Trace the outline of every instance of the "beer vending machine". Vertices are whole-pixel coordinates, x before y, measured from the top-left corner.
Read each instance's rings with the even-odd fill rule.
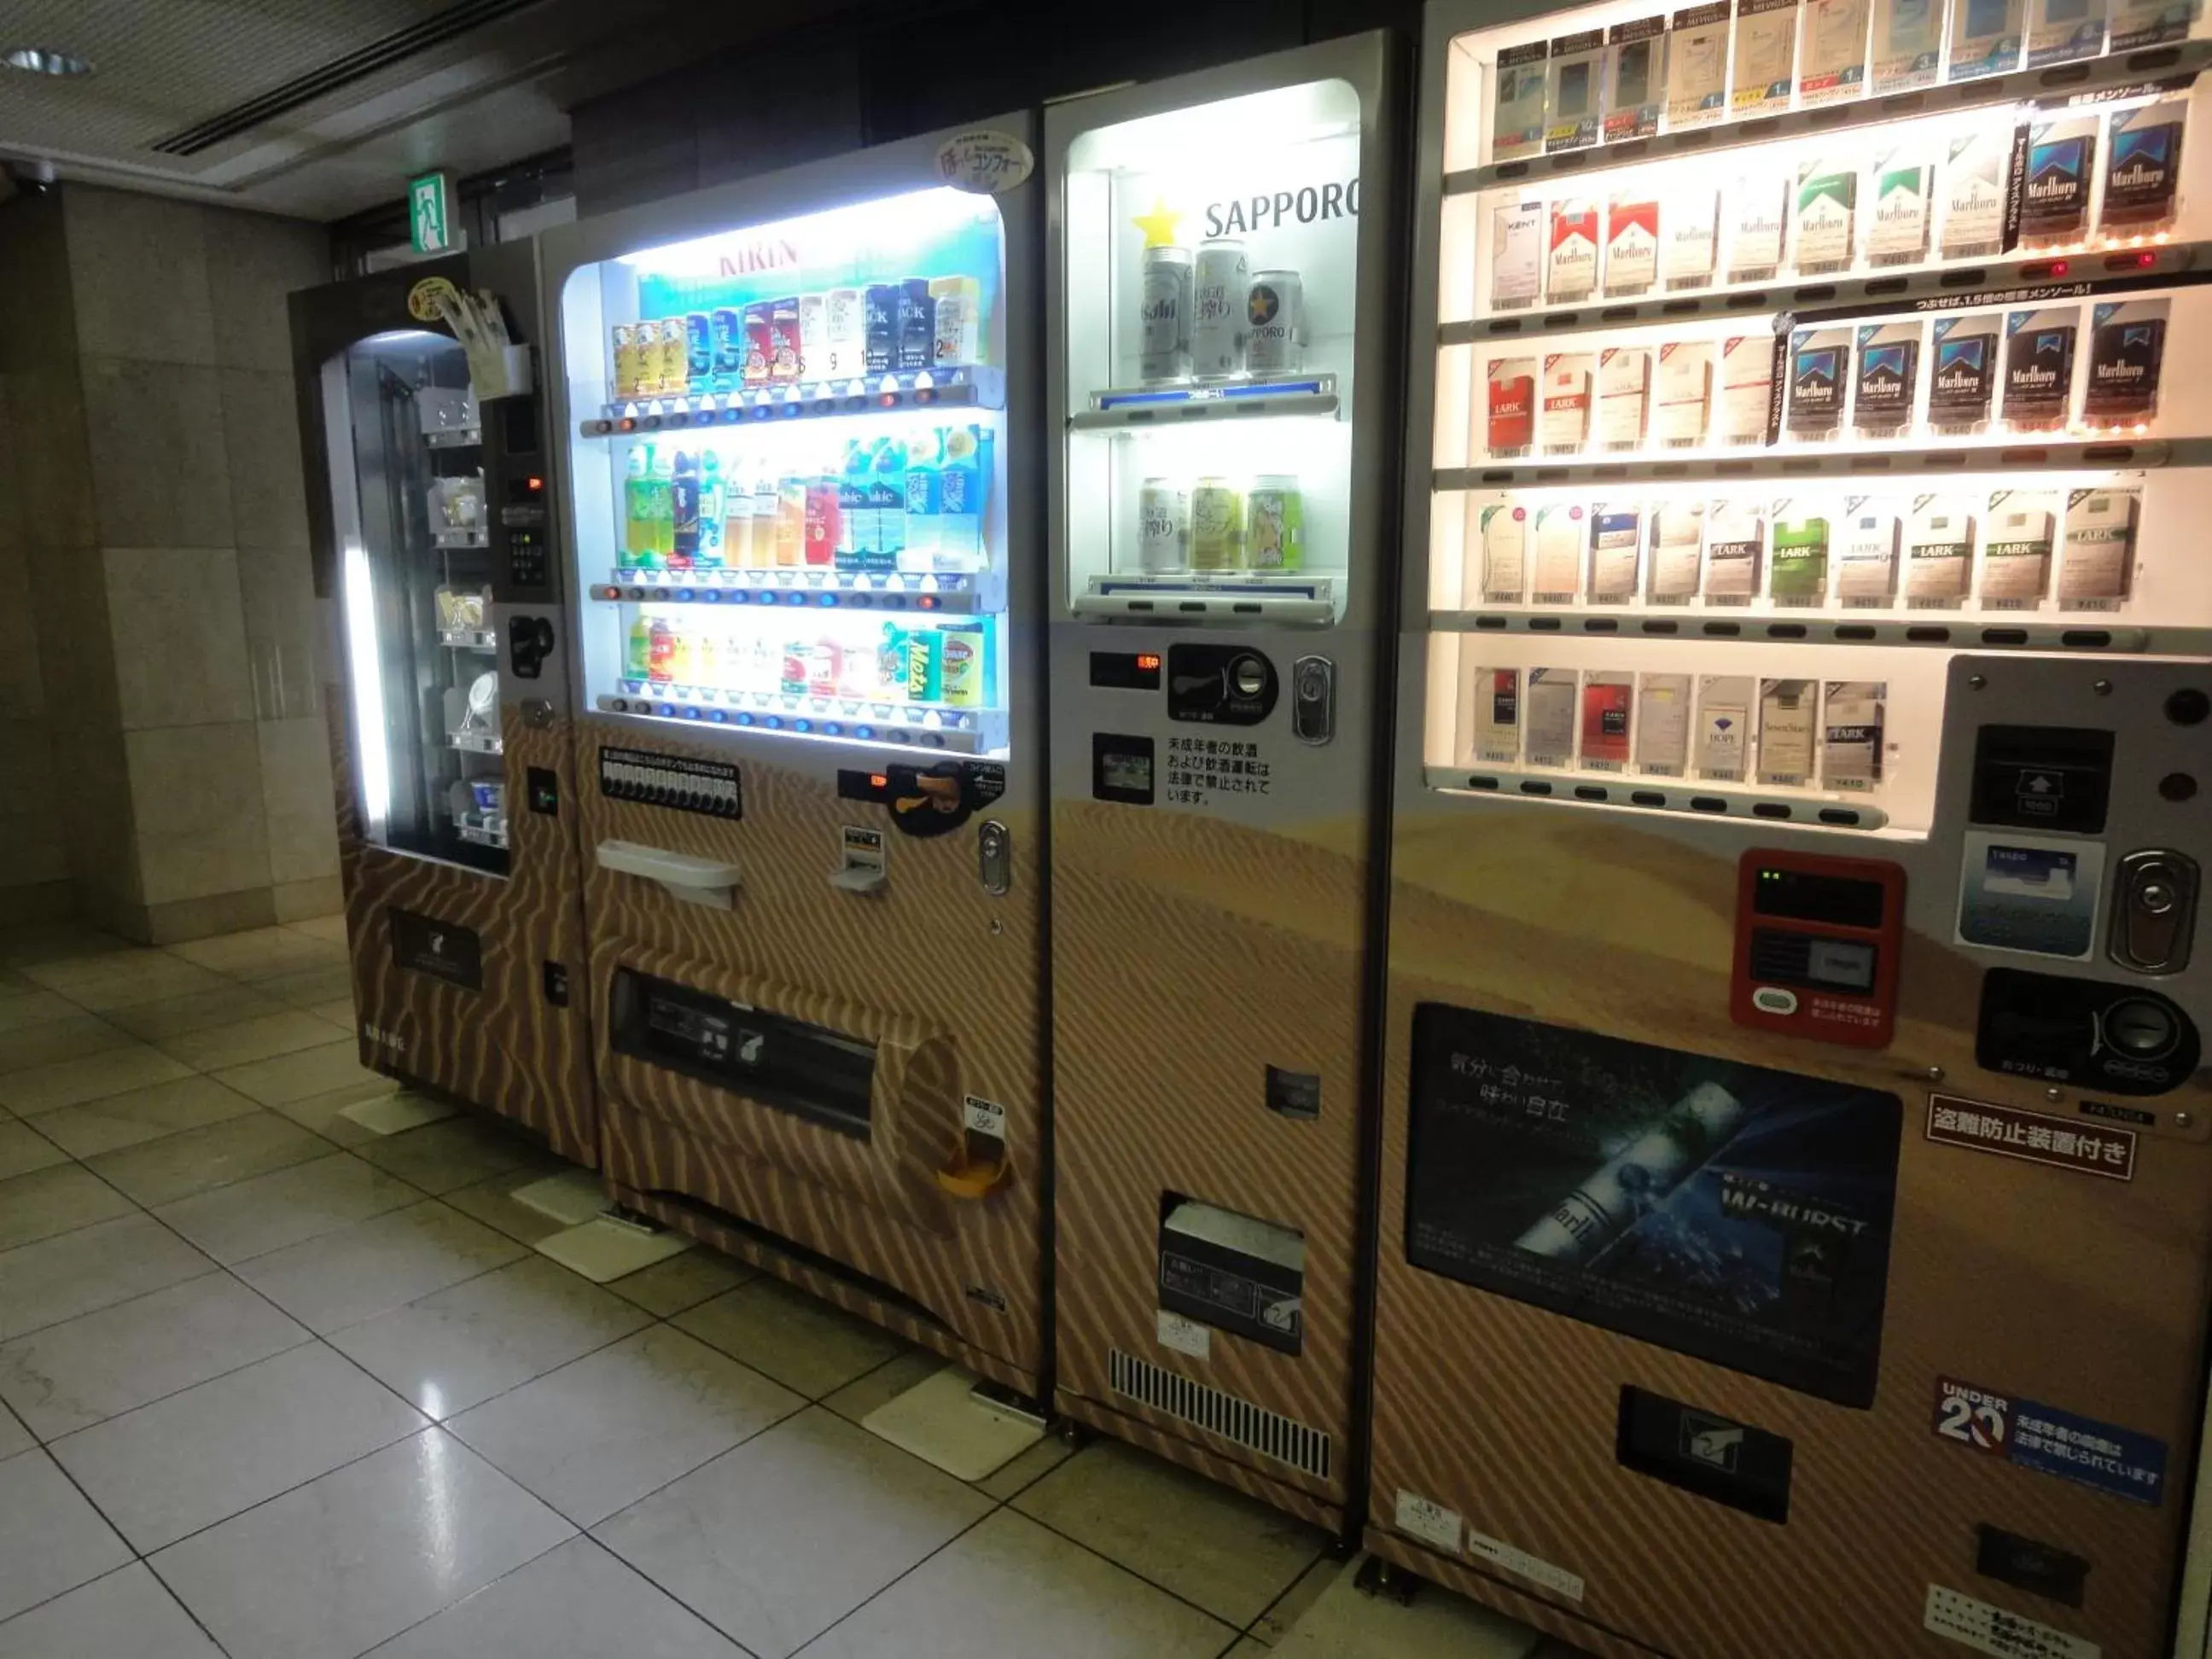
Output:
[[[290,307],[316,592],[337,628],[324,657],[340,681],[327,691],[343,878],[362,1063],[514,1120],[576,1164],[596,1165],[599,1138],[579,972],[583,955],[562,571],[552,556],[534,349],[541,340],[535,247],[512,243],[293,294]]]
[[[915,138],[547,233],[548,306],[561,318],[562,477],[577,599],[580,793],[592,1006],[609,1182],[622,1200],[1033,1396],[1042,1368],[1042,780],[1036,651],[1037,459],[1023,449],[1035,408],[1037,197],[1026,116],[949,136]]]
[[[2212,391],[2185,351],[2212,323],[2212,120],[2188,9],[1913,6],[1893,0],[1586,8],[1515,22],[1456,0],[1427,12],[1392,860],[1370,1544],[1378,1553],[1601,1655],[1752,1659],[2203,1654],[2202,1566],[2191,1547],[2212,1219],[2211,954],[2199,941],[2212,695],[2212,568],[2200,553],[2212,492]]]
[[[1052,508],[1053,933],[1058,1407],[1326,1527],[1344,1524],[1353,1490],[1356,1295],[1366,1077],[1365,970],[1389,490],[1397,411],[1394,386],[1393,73],[1384,36],[1373,33],[1065,104],[1046,112],[1054,215],[1050,410],[1056,423]]]

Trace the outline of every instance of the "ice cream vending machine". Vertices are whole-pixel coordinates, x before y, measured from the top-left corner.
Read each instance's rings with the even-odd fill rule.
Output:
[[[1372,33],[1067,103],[1046,112],[1055,225],[1051,275],[1053,848],[1057,1403],[1062,1410],[1331,1528],[1346,1519],[1354,1467],[1355,1297],[1366,1083],[1363,1041],[1375,774],[1397,410],[1392,363],[1400,284],[1393,226],[1393,64],[1385,37]]]
[[[1388,957],[1370,1543],[1380,1554],[1601,1655],[1773,1659],[1963,1654],[2200,1659],[2205,1562],[2192,1545],[2212,1231],[2212,1091],[2202,1066],[2212,984],[2199,932],[2212,673],[2212,580],[2198,530],[2212,504],[2212,394],[2183,346],[2212,324],[2206,95],[2188,11],[1837,3],[1590,7],[1522,21],[1440,0],[1426,14]]]
[[[917,138],[562,228],[545,236],[548,303],[562,326],[561,465],[576,590],[583,862],[608,1180],[623,1200],[1033,1396],[1042,1369],[1042,781],[1036,667],[1038,459],[1024,448],[1036,406],[1037,185],[1027,116]]]
[[[513,1119],[579,1164],[597,1164],[598,1132],[580,986],[583,951],[562,573],[551,555],[541,397],[534,382],[540,319],[534,245],[508,244],[294,294],[289,300],[316,592],[331,628],[324,658],[336,678],[326,695],[355,997],[363,1064]]]

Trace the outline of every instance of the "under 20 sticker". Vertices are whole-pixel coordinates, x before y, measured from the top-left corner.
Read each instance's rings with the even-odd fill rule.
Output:
[[[1930,1584],[1923,1620],[1926,1630],[1996,1659],[2100,1659],[2100,1646],[2024,1616],[1946,1588]]]
[[[1932,1427],[1936,1435],[1982,1454],[2154,1506],[2162,1504],[2167,1456],[2166,1443],[2139,1432],[1947,1377],[1937,1378]]]

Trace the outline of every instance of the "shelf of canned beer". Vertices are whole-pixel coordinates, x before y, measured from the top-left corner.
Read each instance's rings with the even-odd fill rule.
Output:
[[[1990,76],[1770,116],[1683,129],[1642,138],[1507,161],[1445,174],[1442,186],[1446,196],[1564,179],[1590,173],[1767,143],[1775,140],[1827,136],[1844,131],[2009,104],[2102,104],[2134,94],[2185,85],[2212,63],[2212,40],[2186,40],[2123,54]]]
[[[881,744],[969,754],[998,752],[1006,746],[1007,714],[1001,709],[948,708],[780,692],[726,691],[623,679],[619,694],[601,694],[595,703],[604,712],[825,740]]]
[[[2136,627],[2111,627],[2087,621],[2007,621],[1936,611],[1886,617],[1745,615],[1731,617],[1713,611],[1500,607],[1468,610],[1431,610],[1428,619],[1431,631],[1547,635],[1886,647],[1921,647],[1957,650],[2015,650],[2114,654],[2139,653],[2198,653],[2208,643],[2203,629],[2152,630]]]
[[[1559,802],[1798,823],[1829,829],[1877,830],[1887,826],[1888,815],[1879,806],[1826,793],[1752,788],[1675,778],[1603,774],[1524,766],[1478,764],[1473,767],[1425,767],[1425,780],[1430,788],[1445,793],[1513,796]]]
[[[997,613],[1006,609],[1006,580],[1003,572],[993,570],[970,574],[859,573],[809,568],[720,568],[683,571],[617,569],[610,582],[590,588],[591,598],[605,602],[810,607],[927,612],[959,616]]]
[[[645,398],[604,404],[600,415],[579,422],[582,437],[618,437],[659,431],[846,416],[875,411],[965,407],[1001,409],[1006,405],[1004,370],[978,365],[934,369],[873,374],[840,384],[821,383],[730,390],[704,389],[678,396]]]
[[[2212,465],[2212,438],[2025,442],[2008,438],[1945,445],[1913,445],[1888,449],[1856,447],[1757,447],[1613,460],[1590,457],[1514,459],[1486,465],[1435,469],[1431,489],[1439,493],[1491,489],[1686,480],[1791,480],[1818,477],[1856,478],[2020,471],[2141,470]]]
[[[1335,416],[1340,408],[1336,380],[1331,374],[1267,380],[1239,380],[1108,390],[1092,393],[1091,409],[1074,414],[1069,424],[1076,430],[1108,429],[1198,421],[1231,420],[1273,416]]]
[[[1253,623],[1327,625],[1335,619],[1334,582],[1330,577],[1303,575],[1269,576],[1250,572],[1227,572],[1217,575],[1200,573],[1154,573],[1092,577],[1086,592],[1073,598],[1071,609],[1078,617],[1199,623],[1227,621]]]

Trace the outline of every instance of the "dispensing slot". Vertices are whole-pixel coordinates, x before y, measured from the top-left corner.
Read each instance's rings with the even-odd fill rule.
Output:
[[[1306,1243],[1294,1229],[1170,1194],[1163,1200],[1159,1245],[1159,1306],[1293,1355],[1301,1352],[1303,1341],[1303,1274]]]

